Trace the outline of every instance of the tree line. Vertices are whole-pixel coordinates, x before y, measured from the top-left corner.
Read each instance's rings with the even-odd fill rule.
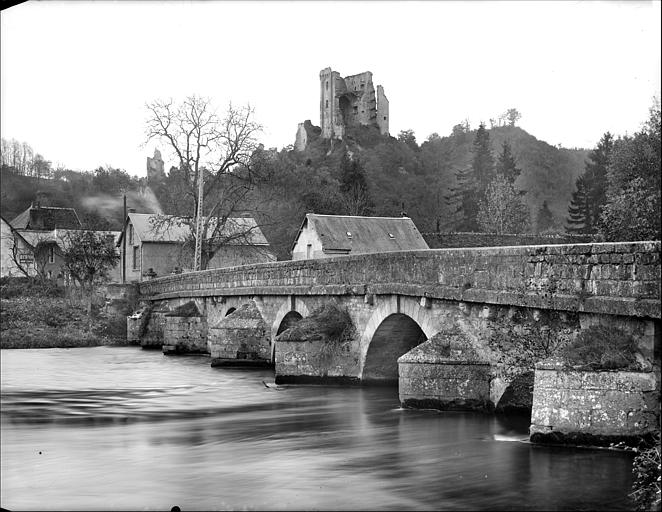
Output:
[[[634,134],[615,138],[609,131],[603,135],[596,147],[589,155],[584,172],[576,179],[576,187],[568,207],[567,231],[571,233],[598,234],[610,241],[626,241],[660,239],[661,228],[660,224],[661,208],[660,194],[661,158],[661,124],[660,101],[656,99],[649,112],[649,117],[640,130]]]
[[[51,161],[47,160],[40,154],[34,151],[32,147],[26,142],[20,142],[15,139],[8,140],[3,137],[0,141],[0,159],[2,166],[11,167],[17,174],[39,178],[52,178],[53,172]]]

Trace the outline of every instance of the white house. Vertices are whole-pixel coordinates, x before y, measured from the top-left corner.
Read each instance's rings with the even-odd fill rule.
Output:
[[[407,217],[371,217],[307,214],[298,233],[292,248],[292,260],[330,257],[342,255],[411,250],[419,250],[430,249],[411,219]]]

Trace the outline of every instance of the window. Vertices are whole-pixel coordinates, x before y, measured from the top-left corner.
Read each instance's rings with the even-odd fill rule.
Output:
[[[54,263],[54,246],[51,245],[48,250],[48,262],[50,263]]]
[[[310,259],[312,255],[312,244],[307,244],[306,257],[308,259]]]
[[[330,101],[326,100],[326,104],[325,105],[327,109],[329,106],[329,102]]]
[[[52,279],[53,276],[52,271],[49,270],[47,273],[47,275],[48,279]]]
[[[141,249],[137,246],[133,248],[132,269],[134,270],[138,270],[139,254],[139,249]]]
[[[363,89],[364,89],[365,84],[363,83],[362,82],[360,86],[362,90]]]
[[[386,118],[388,117],[384,116],[384,120],[388,119]]]
[[[134,240],[134,229],[132,224],[130,224],[129,227],[129,244],[132,245]]]
[[[329,84],[328,79],[325,83],[325,89],[328,90],[328,86]]]

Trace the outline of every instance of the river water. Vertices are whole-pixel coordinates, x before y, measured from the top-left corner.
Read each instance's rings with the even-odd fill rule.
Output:
[[[591,510],[628,508],[632,454],[615,451],[542,447],[524,442],[529,422],[473,413],[403,410],[398,407],[397,389],[306,386],[275,386],[273,371],[211,368],[206,357],[168,357],[136,347],[97,347],[70,349],[8,350],[1,351],[1,507],[11,510],[169,510],[176,505],[183,510]]]

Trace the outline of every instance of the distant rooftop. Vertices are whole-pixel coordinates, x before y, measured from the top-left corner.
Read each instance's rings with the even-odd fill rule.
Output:
[[[11,226],[15,229],[43,230],[64,229],[81,229],[82,225],[74,209],[72,208],[44,207],[32,205],[10,222]]]

